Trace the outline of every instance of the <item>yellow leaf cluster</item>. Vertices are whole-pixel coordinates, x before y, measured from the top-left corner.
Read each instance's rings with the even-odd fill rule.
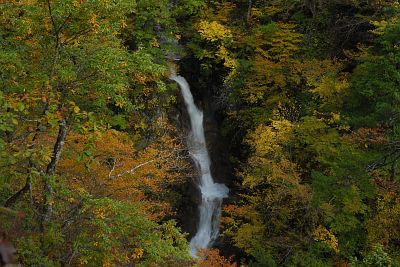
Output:
[[[85,1],[86,0],[73,0],[72,3],[75,8],[79,8]]]
[[[97,33],[100,25],[99,24],[97,20],[97,16],[95,14],[91,14],[89,17],[88,21],[92,27],[93,32],[96,33]]]
[[[270,47],[267,53],[267,58],[281,61],[281,62],[286,60],[293,56],[295,52],[299,50],[298,44],[301,40],[302,34],[295,32],[295,25],[286,23],[278,23],[279,31],[275,32],[274,37],[266,42]]]
[[[341,79],[335,78],[337,77],[332,77],[327,75],[322,77],[318,84],[315,88],[311,90],[314,94],[315,93],[320,96],[322,100],[326,103],[330,103],[334,102],[335,104],[340,106],[344,100],[343,101],[342,95],[343,97],[346,93],[346,92],[349,87],[349,83],[344,77]]]
[[[99,208],[101,209],[93,209],[93,213],[96,218],[101,219],[105,219],[106,217],[105,209]]]
[[[249,137],[248,143],[255,149],[255,153],[258,157],[261,156],[266,156],[272,153],[276,154],[280,157],[282,152],[283,154],[282,145],[288,143],[292,137],[293,133],[294,125],[290,121],[286,120],[279,120],[272,122],[271,126],[260,125],[256,129]]]
[[[228,68],[233,69],[237,67],[237,63],[235,59],[230,56],[228,51],[223,45],[219,45],[221,46],[218,46],[218,50],[216,54],[216,56],[224,62],[224,66]]]
[[[212,42],[216,42],[221,40],[228,39],[232,38],[232,34],[231,31],[221,24],[215,21],[211,22],[205,21],[207,20],[202,20],[196,25],[196,29],[205,40]]]
[[[144,249],[142,248],[134,248],[132,252],[132,258],[134,259],[138,259],[142,258],[144,253]]]
[[[338,241],[335,235],[324,227],[324,226],[321,225],[317,227],[317,229],[313,232],[313,236],[314,240],[323,242],[324,243],[334,251],[337,253],[339,252],[339,248]]]
[[[400,22],[400,18],[398,17],[394,17],[389,20],[375,21],[371,21],[371,24],[375,26],[376,27],[373,31],[372,29],[371,32],[377,35],[382,35],[384,34],[387,27],[394,24],[398,24]]]

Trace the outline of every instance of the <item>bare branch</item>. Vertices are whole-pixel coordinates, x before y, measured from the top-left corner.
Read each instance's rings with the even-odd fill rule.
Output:
[[[110,179],[119,178],[125,175],[134,173],[136,170],[157,160],[158,159],[154,159],[147,161],[136,166],[128,170],[116,175],[110,176],[109,177]]]
[[[142,167],[158,160],[165,159],[171,157],[174,153],[175,152],[171,152],[171,153],[167,155],[162,157],[158,157],[154,159],[144,162],[128,170],[118,174],[117,175],[109,176],[110,179],[119,178],[125,175],[134,173],[137,170]]]
[[[111,179],[111,175],[112,173],[115,169],[117,160],[114,158],[113,159],[112,167],[109,173],[108,178]]]
[[[18,199],[26,193],[31,191],[31,178],[29,174],[26,179],[25,186],[22,188],[17,192],[5,201],[4,207],[12,207]]]

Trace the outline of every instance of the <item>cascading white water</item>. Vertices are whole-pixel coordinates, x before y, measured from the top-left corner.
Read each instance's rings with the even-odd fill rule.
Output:
[[[203,112],[197,108],[194,102],[189,85],[184,77],[172,73],[170,78],[178,83],[180,87],[190,119],[191,128],[191,132],[188,138],[188,142],[189,152],[200,174],[199,184],[202,200],[199,206],[199,220],[197,232],[190,242],[190,252],[193,257],[197,257],[197,249],[202,248],[209,248],[219,235],[219,222],[221,214],[221,209],[222,199],[228,196],[229,189],[224,184],[214,183],[210,169],[210,158],[207,150],[203,126]]]

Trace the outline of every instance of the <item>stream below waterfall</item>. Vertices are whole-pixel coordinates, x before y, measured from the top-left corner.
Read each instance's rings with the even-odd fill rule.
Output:
[[[191,130],[187,138],[188,147],[189,153],[194,162],[199,174],[198,185],[201,195],[201,202],[198,207],[199,219],[196,233],[190,242],[190,253],[192,257],[197,257],[197,249],[212,247],[213,242],[217,239],[219,233],[219,225],[220,221],[222,200],[228,196],[229,189],[223,184],[219,183],[215,183],[211,173],[210,164],[211,164],[209,155],[206,144],[203,123],[203,112],[196,106],[188,83],[184,77],[177,75],[173,72],[170,78],[179,84],[181,91],[190,120]]]

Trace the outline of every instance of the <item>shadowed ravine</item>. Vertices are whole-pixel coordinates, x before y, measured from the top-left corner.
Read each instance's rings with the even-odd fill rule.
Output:
[[[197,249],[210,247],[217,238],[219,233],[219,222],[221,214],[221,208],[222,200],[228,196],[229,189],[223,184],[215,183],[211,174],[210,167],[210,158],[207,150],[203,126],[203,112],[196,107],[190,89],[189,85],[184,77],[172,73],[170,78],[178,83],[181,89],[182,94],[190,120],[191,130],[187,139],[190,156],[194,161],[199,174],[198,184],[201,194],[201,202],[199,206],[199,221],[197,227],[197,232],[190,242],[190,252],[193,257],[196,257]]]

